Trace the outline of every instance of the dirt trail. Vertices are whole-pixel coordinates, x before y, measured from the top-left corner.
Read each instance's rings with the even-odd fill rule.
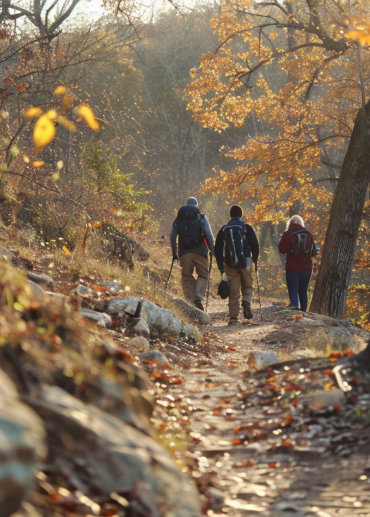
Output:
[[[339,407],[298,413],[291,385],[298,391],[297,378],[309,375],[309,385],[315,387],[323,381],[321,368],[318,377],[299,369],[295,372],[268,372],[277,376],[271,380],[253,371],[243,375],[249,353],[254,350],[275,350],[283,360],[298,346],[299,338],[288,328],[292,318],[291,311],[286,311],[282,305],[264,304],[262,308],[254,307],[254,320],[227,327],[226,303],[212,299],[208,309],[213,319],[209,340],[210,360],[205,361],[195,355],[193,364],[184,366],[179,356],[178,368],[183,380],[182,384],[171,386],[158,395],[159,404],[167,406],[167,421],[180,425],[181,415],[185,419],[193,477],[204,497],[204,511],[207,516],[226,515],[234,517],[260,515],[271,517],[290,516],[345,517],[370,515],[370,492],[369,428],[358,429],[344,422]],[[211,346],[217,342],[214,353]]]

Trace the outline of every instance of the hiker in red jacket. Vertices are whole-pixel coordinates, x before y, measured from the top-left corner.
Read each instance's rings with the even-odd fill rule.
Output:
[[[305,311],[307,310],[308,298],[307,293],[313,266],[312,257],[318,253],[311,233],[305,228],[303,219],[299,215],[294,215],[288,220],[286,230],[283,234],[277,248],[286,256],[286,280],[290,302],[290,308]]]

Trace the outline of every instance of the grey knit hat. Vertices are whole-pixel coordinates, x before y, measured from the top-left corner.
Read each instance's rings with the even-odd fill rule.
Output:
[[[198,206],[198,202],[196,198],[195,197],[191,197],[186,201],[186,205],[197,206]]]

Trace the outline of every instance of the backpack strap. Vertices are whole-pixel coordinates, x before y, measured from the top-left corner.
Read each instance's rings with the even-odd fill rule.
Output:
[[[205,235],[203,226],[203,222],[205,215],[204,213],[199,212],[198,219],[199,219],[201,236],[208,251],[210,250],[210,247]]]

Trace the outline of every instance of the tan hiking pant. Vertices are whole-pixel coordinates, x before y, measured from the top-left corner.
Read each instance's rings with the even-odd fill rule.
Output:
[[[182,270],[182,287],[185,299],[192,303],[196,300],[202,301],[206,292],[208,280],[208,258],[195,253],[188,252],[181,256],[179,260]],[[196,278],[193,276],[194,268],[198,276]]]
[[[253,282],[251,269],[245,268],[233,268],[224,263],[224,268],[229,284],[230,289],[229,298],[229,316],[232,318],[238,318],[240,307],[240,292],[242,295],[242,300],[251,303],[253,294]]]

